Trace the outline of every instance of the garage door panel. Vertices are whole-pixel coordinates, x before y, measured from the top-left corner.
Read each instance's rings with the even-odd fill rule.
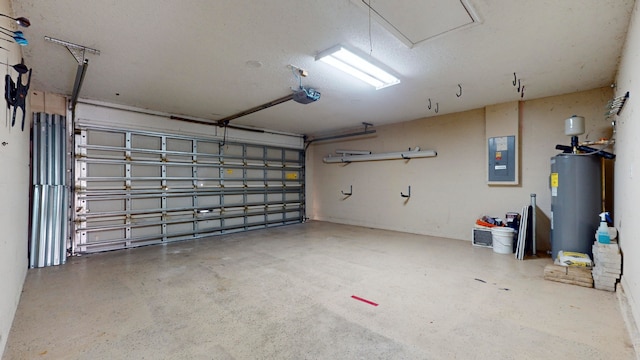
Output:
[[[198,167],[198,178],[203,180],[200,180],[204,182],[206,181],[211,182],[212,180],[210,179],[218,179],[220,175],[220,171],[219,168],[215,167]]]
[[[167,165],[166,168],[167,177],[174,177],[191,178],[192,176],[192,172],[193,170],[191,166],[185,166]]]
[[[138,211],[150,209],[160,209],[162,206],[160,198],[135,198],[130,200],[130,207],[133,212]]]
[[[246,155],[248,159],[263,159],[265,154],[264,148],[263,147],[253,146],[247,146],[246,149]]]
[[[166,147],[167,151],[172,152],[191,152],[192,150],[193,142],[189,140],[185,139],[176,139],[168,138],[170,139],[166,139]]]
[[[274,202],[281,201],[283,196],[283,194],[279,192],[275,192],[277,193],[271,193],[267,194],[267,202]]]
[[[241,167],[242,166],[230,167],[226,166],[222,168],[222,174],[225,180],[241,180],[245,178],[244,173]]]
[[[258,215],[248,216],[247,219],[248,223],[251,224],[257,224],[265,222],[265,216],[263,213],[262,215]]]
[[[88,157],[96,159],[110,160],[115,161],[119,160],[121,161],[125,160],[127,156],[125,151],[111,150],[97,149],[93,149],[89,148],[91,149],[87,149],[87,153]]]
[[[199,220],[198,223],[198,227],[200,231],[205,232],[216,231],[220,231],[221,225],[221,220],[217,219],[215,220]]]
[[[169,190],[188,189],[192,189],[193,187],[193,180],[189,179],[184,179],[186,180],[166,180],[166,186],[165,188]]]
[[[242,145],[236,144],[225,144],[227,145],[223,146],[222,152],[225,154],[227,159],[242,158],[244,155],[244,148]]]
[[[120,239],[124,238],[124,229],[114,230],[92,231],[88,232],[88,243],[102,243]]]
[[[157,178],[161,177],[162,173],[162,166],[158,165],[147,165],[133,164],[129,167],[131,167],[131,178],[150,177]]]
[[[283,153],[283,149],[277,148],[268,147],[266,150],[266,155],[267,159],[274,160],[282,160]]]
[[[162,189],[163,185],[162,186],[162,182],[159,178],[158,180],[131,180],[129,181],[129,185],[125,186],[133,190],[157,190]]]
[[[160,150],[162,149],[163,137],[159,136],[150,136],[132,133],[131,138],[131,147],[135,149],[143,149]]]
[[[227,206],[231,206],[235,205],[238,206],[242,206],[244,203],[243,195],[225,195],[224,198],[224,204]]]
[[[162,235],[162,225],[149,225],[147,226],[138,226],[131,229],[130,234],[130,240],[143,239],[156,238]]]
[[[229,227],[233,227],[236,228],[241,225],[244,225],[244,218],[242,217],[230,217],[232,218],[227,218],[225,221],[225,226]]]
[[[125,147],[125,133],[119,132],[115,132],[105,131],[94,129],[89,129],[86,133],[87,144],[90,144],[96,146],[102,146]]]
[[[84,156],[76,156],[76,206],[76,222],[74,249],[75,253],[105,251],[282,225],[299,222],[303,220],[304,194],[303,184],[304,170],[304,154],[301,150],[228,142],[221,144],[218,140],[192,138],[178,134],[99,128],[89,125],[77,124],[77,143]]]
[[[86,206],[86,210],[89,214],[109,212],[124,211],[125,209],[125,202],[122,200],[118,200],[103,199],[99,200],[90,200],[85,202]]]
[[[200,140],[197,144],[198,155],[200,156],[204,154],[219,154],[220,152],[220,145],[219,143],[214,141]]]
[[[110,178],[117,177],[121,178],[125,176],[125,168],[123,165],[113,164],[99,164],[88,163],[87,166],[87,177],[97,178],[108,177]]]
[[[112,190],[121,190],[126,188],[126,183],[124,180],[114,181],[97,181],[87,181],[84,187],[88,191]]]
[[[140,162],[157,162],[162,161],[162,154],[160,150],[150,150],[148,151],[130,151],[128,155],[126,155],[127,160],[135,161]]]
[[[168,197],[167,200],[167,208],[174,209],[191,209],[193,206],[193,197],[189,196],[190,197]]]
[[[300,194],[298,193],[286,193],[284,196],[284,200],[287,201],[300,201]]]
[[[290,211],[292,212],[287,212],[285,215],[286,219],[291,220],[297,220],[301,215],[299,211]]]
[[[290,150],[286,149],[288,150],[284,150],[285,154],[285,158],[286,162],[297,165],[300,165],[300,159],[301,155],[299,151]]]
[[[265,194],[248,194],[247,197],[247,203],[252,204],[259,204],[263,202],[265,198],[264,195]]]

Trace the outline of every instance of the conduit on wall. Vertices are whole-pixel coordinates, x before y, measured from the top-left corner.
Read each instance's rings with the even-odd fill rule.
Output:
[[[68,230],[67,224],[68,214],[68,200],[69,188],[66,182],[66,121],[64,116],[41,113],[34,113],[33,118],[34,123],[32,131],[33,142],[32,157],[32,181],[33,187],[30,250],[30,268],[64,264],[66,260],[66,242]]]
[[[418,147],[413,150],[409,150],[400,152],[383,153],[371,154],[353,155],[333,156],[329,156],[322,159],[326,163],[346,163],[362,161],[392,160],[431,157],[437,156],[437,152],[432,150],[425,150],[421,151]]]

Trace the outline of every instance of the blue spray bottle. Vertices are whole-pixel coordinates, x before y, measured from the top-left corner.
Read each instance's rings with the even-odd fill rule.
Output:
[[[607,220],[608,212],[603,212],[599,214],[600,218],[600,224],[597,231],[597,238],[599,243],[608,244],[610,244],[610,238],[608,228]]]

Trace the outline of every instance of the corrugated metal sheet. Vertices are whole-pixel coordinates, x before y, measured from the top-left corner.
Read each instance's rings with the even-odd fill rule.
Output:
[[[30,268],[64,264],[66,260],[66,243],[68,236],[68,219],[69,189],[66,179],[66,120],[64,116],[41,113],[35,113],[33,117],[32,140],[32,181],[33,185],[30,250]]]

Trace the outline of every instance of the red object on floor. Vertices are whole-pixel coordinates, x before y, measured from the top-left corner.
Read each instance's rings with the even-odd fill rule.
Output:
[[[367,303],[374,306],[378,306],[378,304],[374,302],[367,300],[363,298],[357,297],[359,296],[352,295],[351,297],[354,299]]]

